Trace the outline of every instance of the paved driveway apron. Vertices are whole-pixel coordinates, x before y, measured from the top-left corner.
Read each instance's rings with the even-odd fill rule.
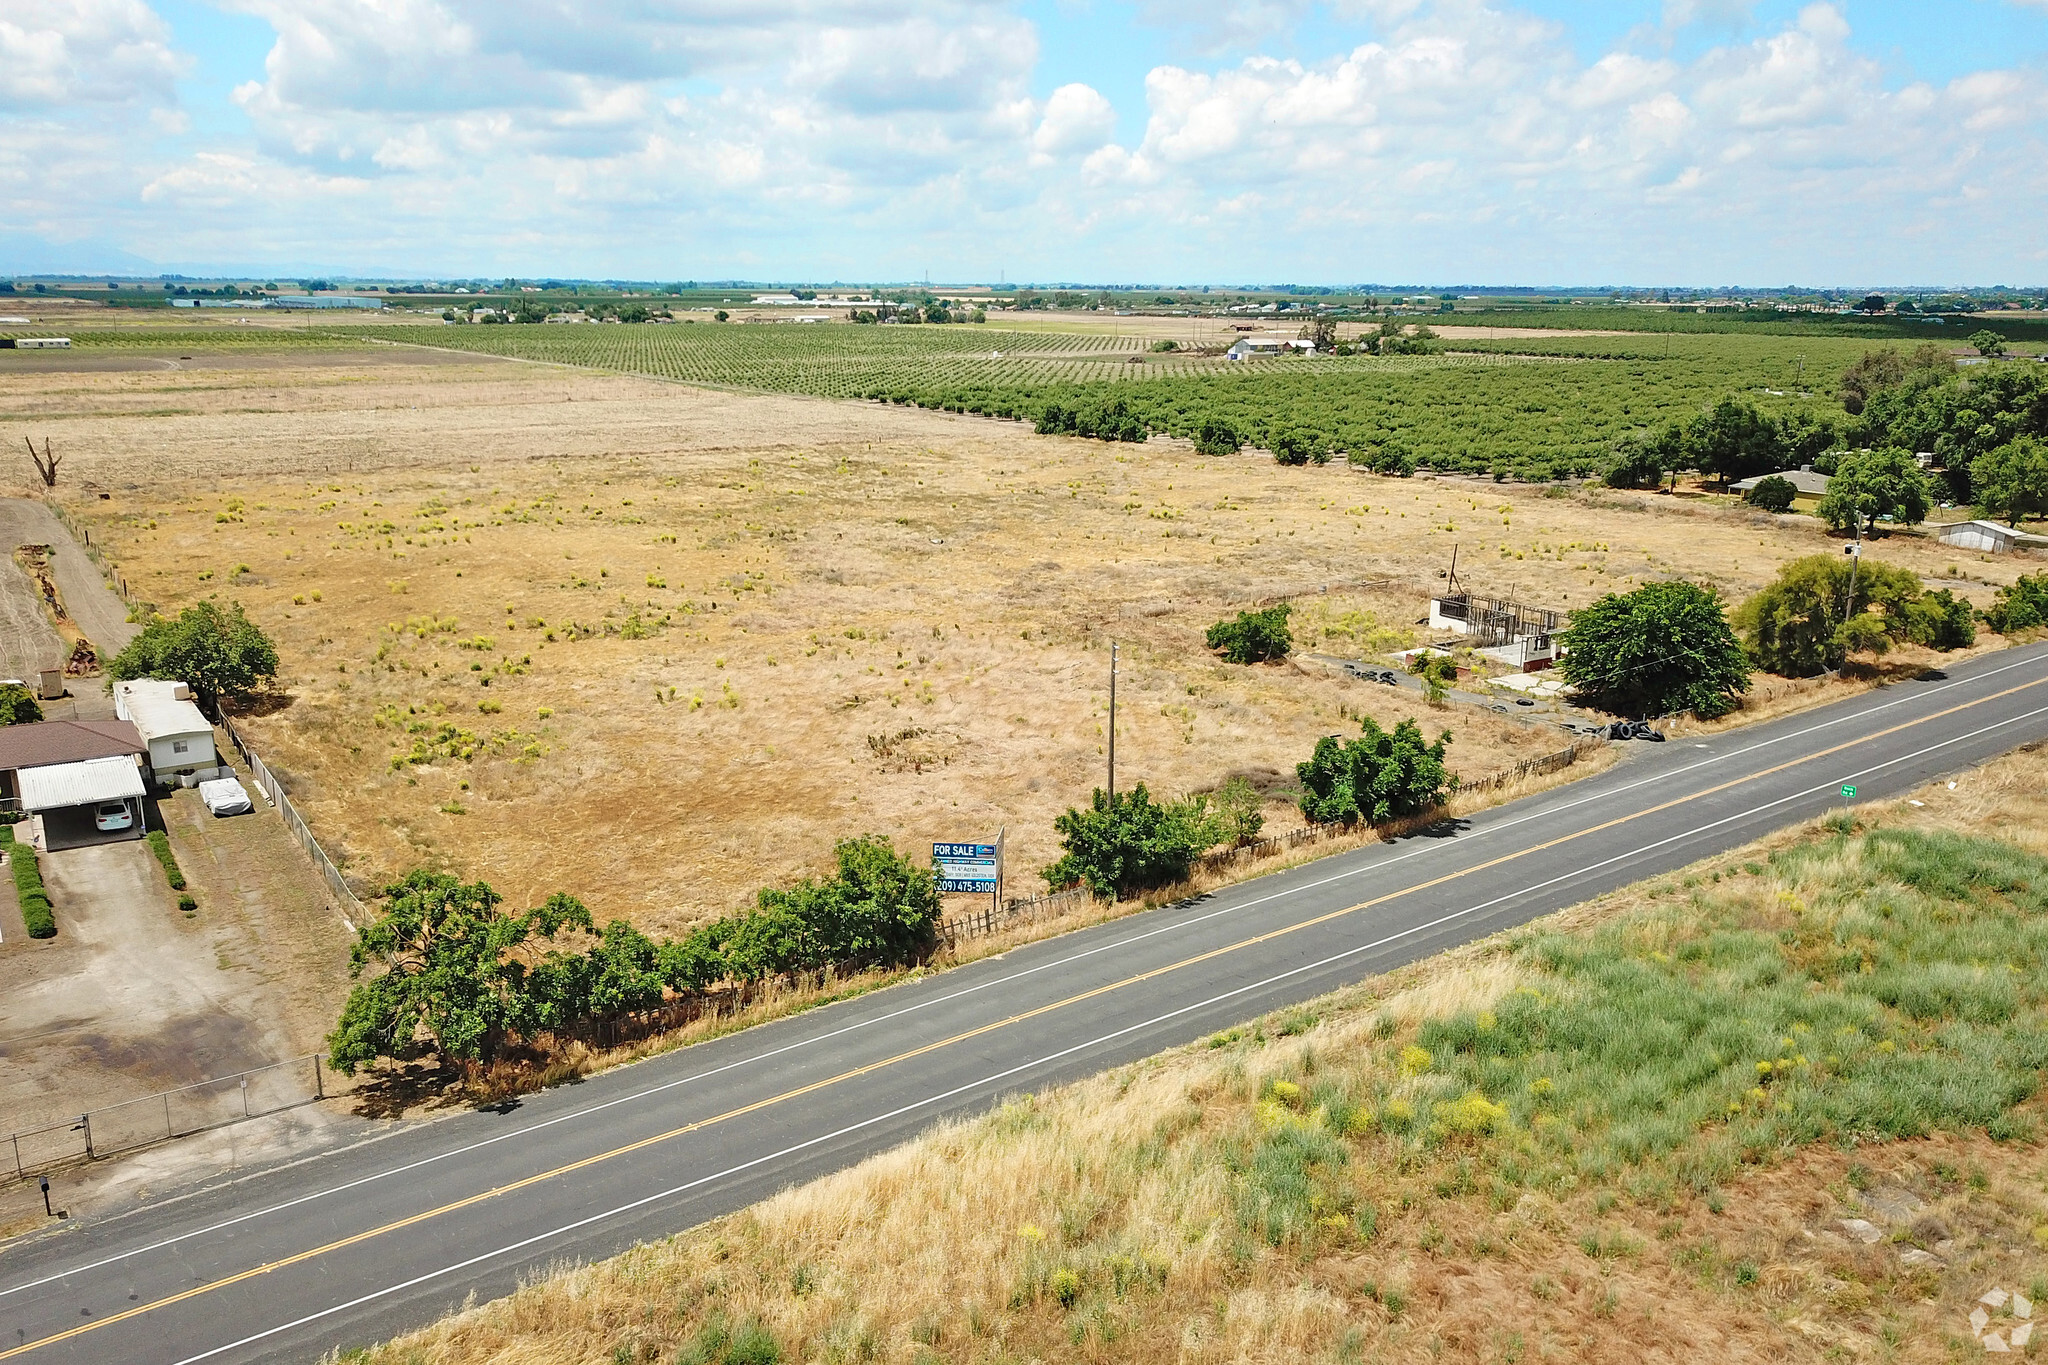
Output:
[[[304,1360],[423,1324],[474,1295],[487,1300],[559,1258],[596,1258],[732,1210],[901,1142],[942,1117],[983,1111],[1006,1096],[1086,1076],[1715,853],[1843,803],[1842,784],[1878,801],[2048,734],[2048,646],[2012,650],[1814,712],[1706,741],[1643,747],[1611,771],[1427,834],[1330,858],[1190,902],[1114,922],[538,1095],[513,1109],[406,1127],[379,1141],[22,1244],[0,1255],[0,1361]]]

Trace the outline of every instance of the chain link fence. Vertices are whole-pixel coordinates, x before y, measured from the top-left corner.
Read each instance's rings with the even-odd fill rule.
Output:
[[[373,916],[350,887],[314,836],[306,822],[290,801],[281,783],[223,713],[218,716],[217,723],[250,771],[252,778],[274,806],[288,829],[307,854],[337,900],[339,912],[353,929],[369,923]]]
[[[354,1089],[354,1082],[329,1076],[324,1066],[326,1054],[320,1052],[91,1110],[65,1121],[6,1135],[5,1154],[13,1160],[19,1180],[56,1167],[100,1158],[312,1103]]]

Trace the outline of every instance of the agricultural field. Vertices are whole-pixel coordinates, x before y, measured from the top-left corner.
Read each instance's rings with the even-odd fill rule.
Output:
[[[1205,419],[1222,420],[1262,445],[1288,430],[1309,433],[1338,449],[1408,460],[1421,467],[1548,478],[1582,475],[1605,464],[1623,435],[1690,416],[1728,393],[1751,395],[1769,412],[1800,410],[1841,419],[1833,391],[1840,372],[1862,353],[1863,343],[1837,338],[1689,335],[1457,341],[1457,352],[1433,356],[1349,357],[1231,362],[1212,356],[1159,355],[1106,333],[990,332],[978,327],[868,327],[820,324],[801,327],[663,326],[448,328],[426,335],[430,343],[685,380],[856,398],[1031,420],[1048,406],[1123,403],[1154,431],[1190,436]]]
[[[280,645],[282,694],[245,721],[323,840],[365,888],[423,862],[487,878],[519,902],[564,888],[651,931],[672,932],[749,903],[756,889],[823,867],[834,840],[873,830],[909,848],[1009,829],[1014,892],[1055,854],[1051,818],[1102,781],[1108,641],[1123,642],[1118,777],[1167,794],[1210,789],[1241,773],[1266,789],[1275,826],[1293,820],[1284,793],[1315,740],[1367,713],[1390,725],[1420,704],[1313,663],[1226,667],[1202,647],[1207,625],[1242,608],[1286,597],[1307,652],[1352,659],[1408,644],[1455,545],[1469,586],[1567,608],[1658,576],[1689,575],[1745,596],[1787,559],[1827,545],[1817,526],[1699,502],[1466,481],[1381,479],[1344,466],[1284,470],[1262,456],[1198,457],[1177,441],[1118,447],[914,408],[725,392],[582,370],[380,346],[392,363],[294,350],[261,367],[199,358],[181,371],[10,375],[9,404],[67,451],[65,496],[139,596],[169,611],[211,594],[241,601]],[[1420,718],[1453,731],[1452,766],[1470,778],[1561,747],[1555,727],[1463,707]],[[1889,555],[1927,575],[2005,573],[1913,541]]]
[[[559,326],[439,326],[351,321],[347,327],[253,323],[165,330],[131,327],[78,335],[79,354],[255,353],[296,348],[466,352],[744,390],[872,400],[1035,422],[1050,405],[1082,410],[1121,403],[1142,430],[1190,438],[1207,422],[1224,423],[1261,449],[1289,438],[1384,468],[1416,467],[1542,480],[1584,476],[1604,467],[1623,437],[1692,416],[1727,395],[1744,396],[1769,414],[1842,422],[1835,392],[1840,373],[1884,334],[1764,332],[1759,324],[1718,331],[1644,331],[1457,328],[1438,355],[1225,361],[1219,351],[1237,334],[1215,319],[1085,317],[1075,320],[1018,315],[1014,325],[666,324]],[[1604,321],[1665,315],[1626,310],[1592,310]],[[1298,323],[1276,319],[1241,325],[1288,332]],[[1371,328],[1346,322],[1338,333],[1347,339]],[[1169,340],[1186,349],[1152,351]]]
[[[1812,825],[1101,1077],[1012,1101],[711,1224],[551,1275],[366,1353],[366,1365],[623,1360],[1113,1360],[1123,1362],[1544,1360],[1941,1361],[2027,1353],[2048,1285],[2038,1069],[2048,1058],[2041,1008],[2048,1000],[2048,816],[2034,756],[2020,754],[1892,803]]]

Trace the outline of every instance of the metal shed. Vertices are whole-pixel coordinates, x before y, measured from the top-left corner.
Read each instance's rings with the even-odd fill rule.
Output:
[[[143,801],[145,790],[136,759],[119,755],[20,770],[18,774],[22,809],[40,818],[44,847],[51,850],[142,838],[144,832]]]

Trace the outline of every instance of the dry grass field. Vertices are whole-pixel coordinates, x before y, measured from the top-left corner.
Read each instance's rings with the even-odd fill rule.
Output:
[[[1911,999],[1843,1030],[1799,1022],[1857,1000],[1856,969],[1831,967],[1827,944],[1849,942],[1893,974],[1983,934],[2039,940],[2026,919],[2041,890],[2008,878],[2048,852],[2038,755],[2022,753],[1859,816],[1863,826],[1800,829],[1209,1041],[997,1110],[680,1236],[554,1276],[358,1357],[368,1365],[587,1365],[600,1361],[1210,1362],[1517,1361],[1936,1361],[1981,1356],[1980,1333],[2018,1342],[2048,1289],[2048,1162],[2031,1102],[1993,1138],[1968,1122],[1815,1141],[1819,1112],[1855,1124],[1852,1074],[1897,1082],[1904,1111],[1918,1055],[1962,1095],[1989,1053],[2039,1035],[2031,1003],[1999,1025],[1958,1023],[1968,970],[1936,962],[1955,996],[1946,1009]],[[1527,1062],[1545,1074],[1523,1086],[1503,1043],[1498,1104],[1463,1088],[1447,1038],[1466,1038],[1484,1069],[1488,1031],[1643,990],[1738,992],[1753,1047],[1775,1063],[1739,1056],[1695,1127],[1699,1058],[1690,1054],[1667,1092],[1654,1020],[1637,1051],[1560,1043]],[[1745,951],[1782,959],[1793,980],[1780,989],[1746,971]],[[1555,973],[1576,949],[1595,967],[1563,990]],[[1671,1099],[1683,1137],[1662,1152],[1663,1104]],[[1940,1060],[1947,1047],[1971,1052],[1972,1065]],[[1615,1052],[1641,1071],[1611,1076]],[[1897,928],[1855,936],[1881,917]]]
[[[8,427],[53,436],[67,457],[62,494],[141,597],[168,611],[210,594],[241,600],[280,644],[282,696],[246,723],[327,845],[367,887],[422,862],[489,879],[518,901],[569,888],[609,915],[667,932],[746,903],[756,888],[823,867],[834,839],[876,830],[909,847],[1009,830],[1013,892],[1055,853],[1051,818],[1102,781],[1110,640],[1122,642],[1118,779],[1168,793],[1208,789],[1241,772],[1274,793],[1273,824],[1292,819],[1279,796],[1316,739],[1370,713],[1388,724],[1419,708],[1402,696],[1310,666],[1225,667],[1202,647],[1205,626],[1251,604],[1291,596],[1308,650],[1353,658],[1409,642],[1454,545],[1468,586],[1566,608],[1668,574],[1712,581],[1739,598],[1788,558],[1828,546],[1817,527],[1700,502],[1453,480],[1384,480],[1342,467],[1285,470],[1255,456],[1211,460],[1164,439],[1136,447],[1036,436],[1015,425],[908,409],[734,393],[419,350],[369,347],[332,354],[193,351],[174,371],[8,371]],[[1422,719],[1453,729],[1456,770],[1474,776],[1561,746],[1557,729],[1462,707]],[[1883,553],[1930,576],[2013,571],[1903,540]]]

